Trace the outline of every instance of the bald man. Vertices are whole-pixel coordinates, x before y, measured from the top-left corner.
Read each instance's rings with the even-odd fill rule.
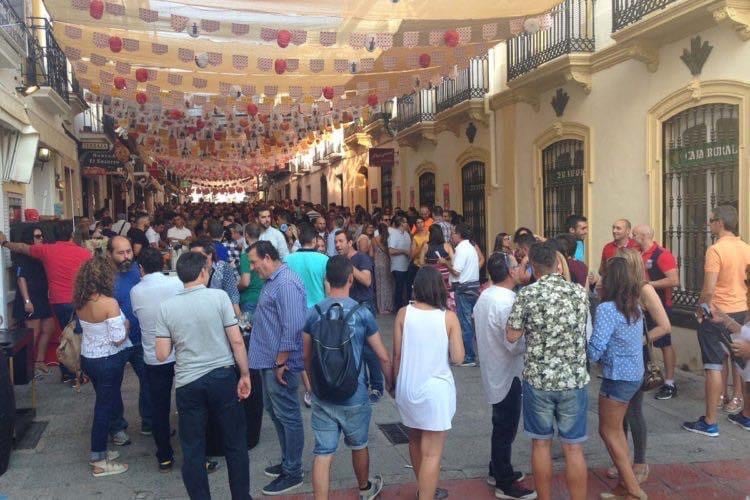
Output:
[[[648,225],[642,224],[633,228],[633,237],[640,246],[646,274],[650,284],[655,288],[667,313],[671,314],[672,300],[672,290],[680,285],[680,281],[675,257],[670,251],[658,245],[654,240],[654,229]],[[677,388],[674,381],[676,362],[676,354],[671,339],[671,334],[667,334],[655,341],[654,346],[659,347],[662,351],[665,369],[665,383],[655,395],[655,399],[666,400],[677,396]],[[651,317],[646,317],[649,330],[654,326]]]
[[[618,219],[613,223],[612,228],[613,241],[606,244],[603,249],[599,270],[599,274],[603,276],[605,271],[607,261],[616,255],[618,249],[623,248],[632,248],[640,251],[640,248],[635,240],[630,237],[632,227],[630,222],[626,219]]]

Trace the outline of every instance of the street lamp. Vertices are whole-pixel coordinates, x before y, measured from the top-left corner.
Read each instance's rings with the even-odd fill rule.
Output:
[[[384,108],[384,114],[383,119],[384,123],[384,127],[387,133],[392,136],[395,136],[395,132],[390,125],[390,121],[393,115],[393,110],[394,98],[385,100],[383,104]]]
[[[51,150],[45,147],[40,147],[37,152],[37,161],[41,162],[42,163],[46,163],[50,160],[51,156]]]

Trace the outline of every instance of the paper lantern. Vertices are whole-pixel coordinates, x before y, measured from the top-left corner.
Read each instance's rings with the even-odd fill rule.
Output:
[[[146,93],[142,92],[138,92],[136,95],[136,102],[141,105],[145,104],[148,100],[148,97]]]
[[[258,111],[258,106],[253,103],[249,103],[247,106],[247,111],[248,115],[253,116],[253,117],[257,115]]]
[[[126,81],[124,77],[120,76],[116,76],[114,79],[114,85],[116,89],[121,90],[125,89],[126,87]]]
[[[431,60],[431,59],[430,55],[426,53],[422,53],[419,57],[419,64],[422,68],[426,68],[430,66]]]
[[[444,41],[446,46],[451,47],[456,47],[459,43],[460,38],[459,33],[455,30],[449,30],[444,33]]]
[[[274,68],[276,73],[280,75],[284,73],[286,71],[287,67],[287,63],[285,59],[276,59],[274,62]]]
[[[144,68],[137,68],[135,72],[135,76],[137,81],[142,83],[147,81],[148,79],[148,71]]]
[[[201,130],[205,127],[205,123],[203,120],[199,119],[196,122],[195,127],[197,130]]]
[[[322,93],[324,98],[329,100],[333,99],[334,95],[334,91],[333,87],[327,86],[322,89]]]
[[[104,4],[102,0],[91,0],[89,7],[89,12],[91,17],[98,20],[102,18],[104,10]]]
[[[196,65],[200,68],[206,68],[208,65],[209,61],[208,54],[206,53],[200,53],[195,56],[195,61]]]
[[[377,105],[378,103],[378,96],[374,94],[370,94],[367,98],[367,102],[369,106],[373,107]]]
[[[109,47],[112,52],[117,53],[121,52],[123,45],[122,39],[121,38],[116,36],[113,36],[109,38]]]
[[[287,30],[279,30],[277,36],[277,44],[282,48],[286,48],[289,44],[292,38],[291,33]]]
[[[173,120],[179,120],[183,118],[184,118],[184,114],[181,110],[173,109],[169,111],[169,117]]]

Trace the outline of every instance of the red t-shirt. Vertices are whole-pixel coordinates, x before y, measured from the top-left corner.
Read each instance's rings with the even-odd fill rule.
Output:
[[[48,282],[50,304],[71,304],[76,275],[82,264],[92,258],[91,252],[69,241],[51,244],[35,245],[30,246],[30,255],[34,258],[40,260],[44,267]]]
[[[676,260],[669,250],[658,246],[655,242],[647,251],[642,254],[646,276],[646,279],[650,281],[649,270],[655,267],[659,269],[662,274],[677,268]],[[656,289],[665,307],[672,307],[672,288]],[[658,247],[661,249],[661,253],[655,263],[651,257]]]
[[[603,271],[605,267],[608,260],[616,255],[617,251],[620,247],[612,240],[603,247],[600,268],[600,273]],[[640,251],[640,247],[634,239],[628,239],[627,243],[625,248],[629,248],[634,249]]]

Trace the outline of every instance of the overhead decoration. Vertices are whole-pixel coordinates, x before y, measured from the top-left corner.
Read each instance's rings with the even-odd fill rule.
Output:
[[[287,48],[292,38],[291,32],[284,30],[279,30],[276,38],[278,46],[282,48]]]
[[[147,81],[148,79],[148,70],[144,68],[137,68],[135,72],[135,77],[137,81],[142,83]]]
[[[123,44],[123,42],[121,38],[116,36],[112,36],[111,38],[110,36],[108,43],[110,50],[114,53],[118,53],[122,50]]]
[[[89,6],[89,13],[91,17],[97,20],[102,19],[104,12],[104,4],[102,0],[91,0]]]

